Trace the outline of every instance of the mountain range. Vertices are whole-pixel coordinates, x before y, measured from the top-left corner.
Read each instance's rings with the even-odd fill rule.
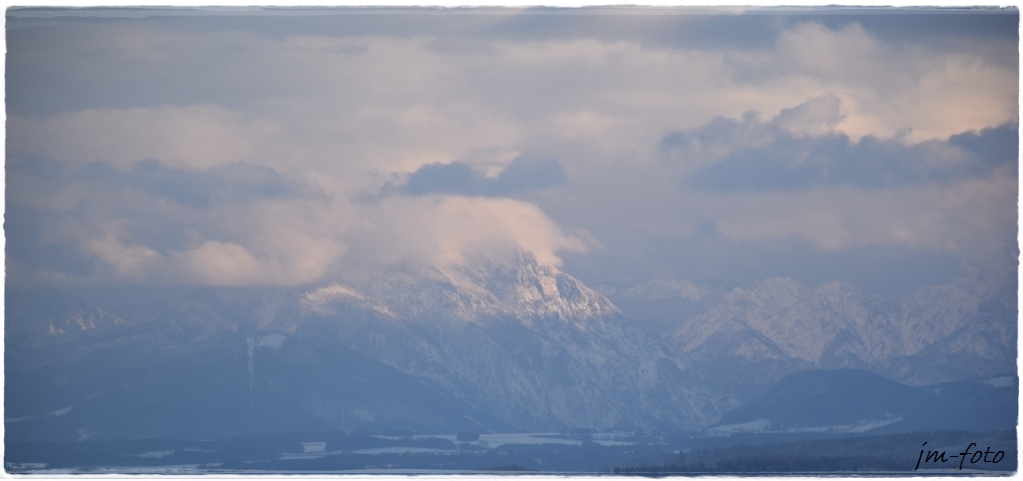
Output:
[[[1017,321],[1017,282],[1008,272],[991,274],[964,265],[961,275],[950,283],[924,287],[897,298],[865,293],[851,283],[833,281],[817,286],[807,286],[787,277],[763,280],[750,287],[739,287],[729,290],[685,281],[655,280],[628,288],[604,289],[613,300],[631,308],[625,314],[634,317],[672,319],[673,312],[697,311],[693,314],[675,316],[659,334],[676,353],[690,357],[698,370],[706,373],[714,388],[745,403],[789,374],[814,369],[857,368],[867,370],[912,385],[974,379],[1016,371]],[[671,309],[682,303],[688,307]]]
[[[73,290],[7,288],[5,312],[5,427],[11,440],[67,440],[148,437],[208,438],[256,432],[376,429],[397,429],[418,432],[501,432],[576,429],[701,429],[718,424],[724,414],[756,399],[789,374],[815,369],[860,368],[911,385],[970,380],[999,373],[1015,373],[1016,305],[1015,279],[986,278],[970,270],[953,283],[926,288],[898,299],[863,294],[851,284],[835,282],[809,287],[790,279],[768,279],[750,287],[729,289],[687,281],[665,280],[600,292],[520,251],[514,255],[445,266],[403,264],[369,277],[353,276],[321,284],[288,288],[196,289],[162,299],[122,303],[114,308],[101,308],[76,296]]]

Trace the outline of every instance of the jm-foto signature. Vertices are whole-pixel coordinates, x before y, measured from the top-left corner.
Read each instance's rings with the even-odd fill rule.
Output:
[[[991,451],[990,445],[983,451],[970,451],[978,443],[970,443],[964,451],[960,453],[947,456],[945,451],[934,451],[928,450],[925,457],[924,450],[921,450],[914,470],[919,469],[921,462],[946,463],[951,458],[959,458],[959,470],[962,470],[963,464],[968,458],[971,464],[980,462],[997,464],[1003,459],[1005,455],[1004,451]],[[925,441],[922,446],[927,445]]]

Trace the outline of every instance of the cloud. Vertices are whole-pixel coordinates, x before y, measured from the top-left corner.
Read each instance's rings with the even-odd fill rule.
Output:
[[[509,195],[520,192],[555,187],[563,184],[567,181],[564,169],[558,161],[549,158],[524,156],[516,159],[505,168],[492,183],[491,192],[497,195]]]
[[[58,279],[62,282],[113,284],[128,282],[145,284],[288,285],[310,282],[324,276],[346,249],[338,233],[353,216],[344,202],[336,201],[302,178],[243,163],[198,170],[169,167],[157,161],[141,161],[122,171],[103,161],[83,165],[63,163],[47,159],[14,155],[8,157],[8,255],[18,261],[18,270],[7,280],[16,284]]]
[[[820,135],[834,133],[834,127],[845,117],[841,112],[841,99],[833,95],[825,95],[810,100],[792,108],[783,109],[770,123],[795,136],[806,135]]]
[[[385,189],[385,193],[390,190],[410,195],[447,194],[455,194],[471,196],[506,197],[521,193],[559,186],[566,182],[566,175],[563,167],[558,161],[544,157],[526,156],[518,156],[493,178],[488,178],[485,173],[473,169],[469,164],[457,161],[447,164],[427,164],[416,170],[403,184]]]
[[[454,162],[449,164],[428,164],[421,167],[411,175],[401,190],[412,195],[420,195],[432,193],[458,193],[466,195],[474,195],[480,193],[483,189],[483,185],[486,181],[482,174],[475,171],[467,164],[460,162]]]
[[[435,265],[458,264],[476,256],[517,249],[532,253],[539,262],[550,265],[561,265],[560,252],[585,252],[592,247],[584,236],[568,235],[535,205],[517,200],[453,196],[423,196],[419,197],[394,197],[366,207],[360,225],[349,234],[351,250],[346,262],[355,265],[376,267],[411,262],[417,262]]]
[[[371,203],[355,203],[344,197],[328,195],[302,178],[247,164],[232,164],[199,170],[169,167],[157,161],[141,161],[122,171],[103,161],[79,165],[14,155],[7,171],[15,196],[8,204],[9,255],[14,261],[8,280],[14,284],[55,283],[78,285],[119,285],[124,283],[159,285],[301,285],[406,262],[445,265],[521,249],[531,253],[541,262],[558,266],[561,252],[583,252],[598,245],[584,229],[566,233],[534,204],[510,199],[427,195],[387,198]],[[536,187],[535,173],[550,173],[551,163],[529,159],[512,161],[487,189],[514,191]],[[64,201],[58,197],[77,192]]]
[[[115,237],[109,236],[102,239],[92,239],[84,247],[85,253],[90,255],[99,263],[89,276],[79,277],[75,283],[96,284],[117,284],[138,282],[161,285],[249,286],[256,285],[286,285],[303,284],[321,279],[325,270],[325,264],[314,265],[318,261],[331,260],[322,256],[311,262],[295,259],[297,252],[255,254],[250,248],[234,242],[204,241],[196,245],[162,254],[145,245],[125,243]],[[303,247],[310,247],[316,242],[305,242]],[[306,257],[313,257],[318,253],[307,253]]]
[[[366,171],[412,173],[423,165],[470,158],[478,152],[496,149],[549,152],[572,170],[576,156],[561,155],[561,148],[590,149],[584,157],[629,158],[668,131],[696,127],[718,116],[737,117],[751,109],[770,115],[810,99],[832,96],[841,100],[844,112],[834,129],[855,139],[868,135],[886,139],[906,131],[914,142],[1000,125],[1016,118],[1017,67],[992,58],[981,48],[970,50],[929,47],[965,29],[953,21],[945,33],[897,43],[875,35],[871,22],[803,21],[814,16],[682,15],[655,16],[601,15],[575,17],[535,15],[433,16],[428,23],[415,16],[346,14],[284,21],[273,17],[232,18],[229,28],[215,17],[193,19],[187,28],[169,19],[136,19],[119,23],[83,21],[11,30],[8,78],[13,106],[8,135],[13,148],[61,159],[107,160],[119,165],[152,158],[174,166],[206,167],[237,161],[280,168],[292,166],[357,183]]]
[[[600,10],[565,16],[503,11],[470,15],[370,14],[355,11],[285,18],[277,15],[123,18],[115,22],[79,18],[71,9],[46,22],[13,19],[8,34],[7,228],[9,278],[51,282],[273,284],[315,283],[356,269],[403,261],[456,262],[475,252],[516,247],[611,278],[669,270],[684,277],[688,259],[703,257],[705,271],[776,273],[785,262],[758,255],[769,246],[785,252],[812,250],[840,265],[854,249],[960,257],[1012,244],[1002,233],[1014,230],[1015,186],[1005,180],[1018,177],[1018,14],[922,15],[906,12],[835,15],[815,12],[670,12],[663,15],[609,15]]]
[[[948,183],[968,178],[986,177],[997,171],[1015,176],[1015,153],[1018,142],[1015,125],[1007,125],[977,133],[959,134],[945,141],[931,140],[913,144],[903,139],[884,139],[868,136],[856,140],[830,129],[841,117],[838,98],[830,96],[812,100],[781,112],[769,121],[761,121],[756,113],[749,113],[739,120],[721,118],[699,127],[666,135],[660,144],[663,151],[679,168],[692,188],[720,191],[805,189],[830,185],[850,185],[870,189],[878,189],[927,183]]]
[[[100,160],[122,167],[127,167],[140,160],[153,159],[172,165],[191,168],[205,168],[244,160],[254,155],[254,146],[250,140],[261,127],[257,125],[258,121],[243,118],[236,113],[214,105],[193,105],[189,106],[163,106],[158,108],[108,109],[93,109],[59,114],[52,117],[36,118],[13,116],[8,119],[8,139],[10,149],[70,162],[85,163]]]
[[[983,129],[979,131],[972,131],[954,135],[949,138],[949,144],[967,151],[974,155],[979,161],[994,166],[1009,166],[1018,174],[1019,154],[1019,126],[1014,124],[1006,124],[996,127]]]
[[[698,126],[669,133],[660,140],[660,162],[601,164],[598,170],[580,171],[569,184],[539,204],[558,221],[572,220],[594,232],[606,249],[586,257],[566,255],[567,267],[596,279],[614,279],[616,271],[637,278],[657,276],[758,279],[779,272],[819,282],[833,278],[866,279],[872,275],[863,267],[865,258],[887,259],[869,264],[890,291],[906,288],[904,283],[925,283],[928,278],[903,271],[932,272],[927,263],[955,268],[962,262],[992,266],[1014,261],[1016,249],[1018,181],[1017,158],[1018,128],[1012,124],[916,143],[904,138],[884,139],[870,136],[857,139],[827,128],[843,116],[842,104],[827,96],[783,109],[776,116],[765,119],[753,110],[737,119],[720,117]],[[828,266],[828,274],[813,273],[813,265]]]
[[[317,195],[316,189],[300,178],[286,176],[270,168],[237,163],[220,166],[200,171],[169,167],[157,160],[146,160],[135,163],[128,171],[115,169],[105,162],[94,162],[87,165],[82,171],[85,180],[114,188],[133,188],[168,201],[199,208],[231,203],[240,203],[260,198],[267,199]]]
[[[805,193],[783,192],[753,193],[739,196],[719,197],[716,203],[716,229],[730,239],[768,242],[799,238],[824,251],[840,251],[855,246],[899,245],[990,256],[1003,254],[1005,236],[1015,231],[1017,214],[1014,200],[1017,195],[1017,180],[1008,176],[966,180],[949,186],[924,185],[884,191],[865,190],[848,187],[813,190]]]

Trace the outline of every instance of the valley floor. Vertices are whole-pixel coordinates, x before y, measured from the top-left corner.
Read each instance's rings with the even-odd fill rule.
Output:
[[[484,434],[471,441],[458,441],[459,435],[347,435],[343,433],[301,433],[253,435],[218,441],[147,440],[52,443],[12,443],[7,446],[5,469],[10,474],[60,475],[75,474],[159,474],[182,475],[213,474],[531,474],[603,474],[656,476],[673,475],[696,476],[710,474],[850,474],[876,476],[901,475],[1004,475],[1017,471],[1016,432],[937,431],[883,435],[801,433],[797,434],[738,434],[728,437],[702,437],[701,433],[542,433]],[[958,459],[964,448],[977,452],[1001,453],[995,462],[968,454],[960,468]],[[931,450],[919,450],[924,441]]]

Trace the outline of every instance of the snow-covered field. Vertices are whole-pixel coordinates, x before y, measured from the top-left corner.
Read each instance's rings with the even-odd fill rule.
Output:
[[[821,433],[862,433],[877,428],[892,424],[903,419],[902,417],[881,420],[867,421],[863,421],[855,424],[847,425],[817,427],[801,428],[789,428],[783,432],[796,433],[808,432]]]
[[[994,387],[1010,387],[1015,386],[1017,381],[1015,377],[1011,376],[1003,376],[990,379],[983,381],[984,383],[989,384]]]
[[[30,474],[47,476],[80,474],[95,475],[126,474],[135,475],[139,474],[168,475],[186,476],[210,473],[208,469],[199,469],[197,464],[189,465],[155,466],[131,466],[87,468],[55,468],[32,470],[26,472]]]
[[[707,430],[711,436],[728,436],[734,433],[760,433],[767,432],[771,423],[766,419],[759,419],[744,423],[733,424],[718,426]]]
[[[494,434],[489,433],[485,434],[480,434],[480,440],[469,443],[492,448],[507,444],[550,444],[581,445],[581,441],[557,437],[559,433],[504,433]],[[421,439],[434,438],[447,439],[458,444],[457,435],[445,435],[416,435],[413,439]],[[609,440],[605,442],[614,442]]]
[[[455,451],[451,450],[439,449],[433,448],[411,447],[384,447],[382,448],[375,448],[355,450],[351,452],[354,454],[393,454],[416,453],[451,453]]]
[[[901,417],[878,420],[862,421],[847,425],[804,427],[793,427],[780,430],[771,430],[771,422],[766,419],[758,419],[750,422],[717,426],[706,431],[711,437],[726,436],[736,433],[854,433],[862,433],[874,429],[889,425],[902,420]]]
[[[480,434],[480,440],[486,442],[488,447],[495,447],[506,444],[552,444],[581,445],[580,441],[555,437],[556,433],[508,433],[504,434]]]

